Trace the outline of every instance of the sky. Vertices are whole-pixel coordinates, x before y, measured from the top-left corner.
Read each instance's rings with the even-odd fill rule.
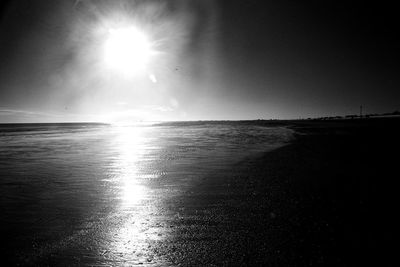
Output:
[[[288,119],[357,114],[361,104],[365,113],[380,113],[400,110],[399,69],[399,32],[396,9],[392,2],[348,1],[323,1],[187,0],[153,1],[117,0],[113,1],[85,0],[17,0],[1,2],[0,7],[0,123],[17,122],[80,122],[89,121],[122,122],[170,120],[233,120],[256,119]],[[123,69],[108,62],[106,56],[107,43],[116,31],[133,28],[145,36],[150,51],[144,63],[136,69],[130,64]],[[122,55],[122,60],[129,59],[129,52],[111,50]],[[132,56],[145,55],[140,50]]]

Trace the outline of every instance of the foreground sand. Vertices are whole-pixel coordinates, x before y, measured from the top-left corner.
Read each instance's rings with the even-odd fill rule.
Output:
[[[170,244],[175,254],[167,245],[160,252],[175,264],[195,265],[302,266],[392,266],[395,255],[393,235],[397,226],[395,221],[397,206],[395,201],[397,193],[396,180],[398,168],[397,156],[400,148],[399,119],[381,120],[329,122],[291,122],[291,127],[297,131],[298,135],[293,143],[255,159],[245,160],[224,176],[211,176],[193,189],[193,194],[182,196],[175,205],[185,207],[179,221],[174,221],[177,227],[174,233],[176,237]]]
[[[168,265],[199,266],[244,265],[253,266],[389,266],[394,257],[394,248],[390,245],[396,225],[394,218],[397,209],[395,202],[397,192],[396,183],[397,157],[400,146],[398,119],[384,120],[330,122],[290,122],[285,124],[297,131],[296,138],[291,144],[260,156],[247,158],[224,172],[210,173],[194,183],[188,183],[183,179],[176,181],[173,174],[166,175],[161,181],[151,185],[153,192],[135,211],[114,213],[103,210],[101,215],[94,217],[79,231],[72,229],[75,234],[69,235],[60,243],[50,239],[40,241],[40,248],[15,253],[12,242],[21,242],[4,233],[3,250],[9,253],[4,260],[10,264],[35,265],[95,265],[104,266],[139,265],[162,266]],[[67,225],[63,231],[69,232]]]

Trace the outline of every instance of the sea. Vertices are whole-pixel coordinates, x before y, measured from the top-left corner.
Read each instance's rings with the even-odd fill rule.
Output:
[[[89,123],[11,124],[0,124],[0,219],[3,261],[10,264],[39,264],[44,259],[49,263],[60,263],[60,257],[65,259],[64,263],[82,263],[100,265],[129,263],[138,264],[156,262],[148,247],[148,240],[159,241],[169,235],[166,227],[156,227],[169,215],[167,205],[169,199],[179,197],[183,192],[187,192],[201,180],[208,176],[225,173],[247,158],[256,157],[289,143],[293,138],[293,130],[285,126],[249,121],[137,123],[128,125]]]

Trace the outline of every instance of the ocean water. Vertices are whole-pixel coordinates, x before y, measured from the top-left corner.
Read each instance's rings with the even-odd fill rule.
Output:
[[[115,263],[130,263],[134,264],[159,262],[148,248],[150,242],[160,242],[170,234],[165,224],[176,215],[168,214],[168,200],[186,192],[199,180],[211,174],[224,173],[237,163],[249,157],[254,157],[288,143],[292,137],[293,131],[284,127],[271,127],[254,122],[188,122],[182,123],[120,125],[94,124],[14,124],[0,125],[0,195],[2,251],[10,263],[39,262],[44,258],[50,261],[54,257],[56,262],[74,263],[98,264]]]

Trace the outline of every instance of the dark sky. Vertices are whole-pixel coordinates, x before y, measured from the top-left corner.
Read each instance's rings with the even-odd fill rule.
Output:
[[[360,104],[368,114],[400,110],[400,97],[398,67],[399,31],[395,7],[391,2],[345,1],[223,1],[93,1],[31,1],[2,1],[0,15],[0,122],[77,121],[168,120],[289,118],[352,114],[358,113]],[[103,63],[101,49],[108,28],[117,28],[129,24],[133,25],[148,36],[155,52],[145,70],[128,79],[106,68]],[[156,82],[148,77],[156,77]]]

